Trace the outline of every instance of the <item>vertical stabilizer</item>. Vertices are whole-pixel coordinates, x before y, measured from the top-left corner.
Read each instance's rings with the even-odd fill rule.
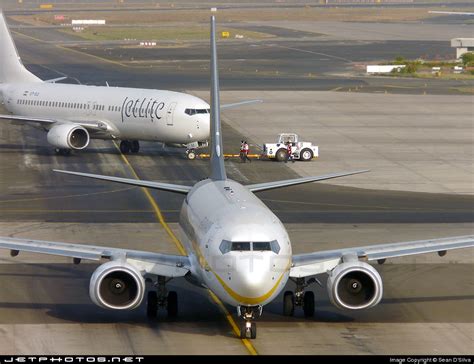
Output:
[[[30,82],[41,82],[41,80],[25,68],[20,59],[6,22],[4,15],[0,8],[0,83]]]
[[[211,73],[211,122],[211,156],[210,160],[211,164],[211,174],[210,178],[213,180],[226,180],[227,178],[224,165],[223,148],[221,130],[220,110],[219,87],[219,80],[217,63],[216,40],[215,17],[211,16],[211,39],[210,43],[211,53],[211,65],[210,69]]]

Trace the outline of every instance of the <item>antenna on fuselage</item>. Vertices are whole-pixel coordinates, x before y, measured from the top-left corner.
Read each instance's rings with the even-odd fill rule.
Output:
[[[215,16],[211,16],[211,36],[210,40],[211,56],[211,65],[210,69],[211,73],[211,93],[210,97],[211,105],[211,111],[210,115],[211,125],[211,150],[210,152],[211,156],[210,160],[211,164],[211,173],[210,178],[213,180],[226,180],[227,178],[224,164],[222,136],[221,129],[220,110],[219,87],[219,79],[217,61],[216,41]]]

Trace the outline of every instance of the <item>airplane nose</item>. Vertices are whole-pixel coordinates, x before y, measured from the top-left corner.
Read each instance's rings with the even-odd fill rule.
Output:
[[[244,264],[238,264],[236,271],[232,275],[232,282],[235,289],[241,296],[251,298],[259,297],[267,291],[272,282],[272,278],[266,263],[265,261],[261,261],[251,258],[251,260],[246,262],[241,262]]]

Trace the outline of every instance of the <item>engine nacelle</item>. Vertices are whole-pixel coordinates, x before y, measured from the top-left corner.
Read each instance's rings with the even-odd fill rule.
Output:
[[[47,135],[47,139],[49,143],[58,148],[67,149],[71,149],[80,150],[85,148],[88,146],[90,139],[88,131],[83,127],[79,125],[75,124],[60,124],[52,127],[49,131]]]
[[[139,306],[143,299],[145,291],[145,280],[137,269],[130,265],[122,262],[110,261],[99,266],[93,274],[90,281],[89,292],[92,301],[99,306],[111,309],[122,310],[135,308]]]
[[[380,302],[383,292],[383,287],[382,280],[378,272],[369,264],[357,260],[343,263],[336,266],[329,275],[327,286],[329,297],[332,303],[338,308],[356,310],[374,307]]]

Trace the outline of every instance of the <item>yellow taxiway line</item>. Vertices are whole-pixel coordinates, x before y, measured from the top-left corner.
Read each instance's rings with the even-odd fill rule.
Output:
[[[153,209],[158,220],[172,240],[182,255],[187,255],[184,247],[165,221],[160,209],[157,203],[146,188],[141,187],[145,194]],[[216,303],[223,312],[235,335],[240,338],[240,331],[239,327],[231,315],[226,308],[224,304],[212,291],[208,290],[209,294],[214,302]],[[120,152],[120,149],[115,141],[113,141],[115,146],[120,153],[122,159],[129,168],[133,175],[138,180],[140,180],[135,170],[124,154]],[[258,355],[257,351],[249,339],[241,339],[242,343],[251,355]]]

